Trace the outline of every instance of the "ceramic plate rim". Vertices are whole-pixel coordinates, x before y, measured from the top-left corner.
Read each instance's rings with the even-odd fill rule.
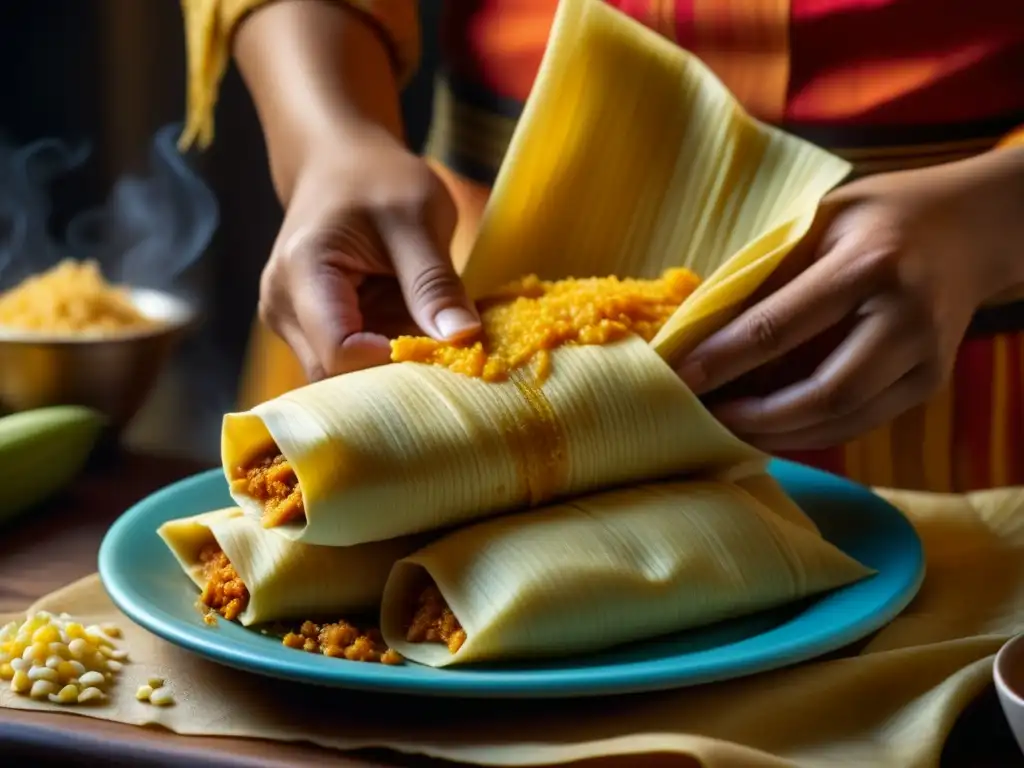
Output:
[[[787,475],[796,478],[791,482],[811,489],[816,482],[827,491],[860,498],[873,514],[865,516],[877,525],[880,514],[888,519],[888,526],[900,529],[904,571],[887,595],[877,597],[870,610],[863,610],[854,618],[840,616],[838,626],[819,626],[802,637],[766,644],[761,640],[834,603],[871,581],[860,582],[814,600],[807,610],[768,630],[735,642],[690,653],[679,653],[603,666],[526,669],[460,669],[436,670],[413,664],[391,667],[323,658],[274,646],[275,652],[257,653],[214,632],[199,619],[194,626],[160,606],[149,603],[129,579],[120,577],[120,550],[130,542],[140,521],[152,519],[153,532],[169,516],[161,513],[175,497],[208,484],[224,483],[222,469],[211,469],[166,486],[138,502],[119,517],[104,536],[99,553],[99,573],[105,589],[116,606],[135,623],[168,642],[221,664],[266,676],[323,686],[435,697],[489,698],[566,698],[615,695],[685,687],[766,672],[825,655],[868,636],[894,619],[914,598],[924,578],[924,554],[919,536],[901,512],[869,489],[836,476],[776,458],[768,468],[785,488]],[[191,585],[174,562],[175,577],[181,576],[183,587]],[[741,655],[748,643],[754,652]],[[249,631],[233,625],[228,630]],[[187,511],[173,517],[199,513]],[[281,652],[296,656],[277,656]]]

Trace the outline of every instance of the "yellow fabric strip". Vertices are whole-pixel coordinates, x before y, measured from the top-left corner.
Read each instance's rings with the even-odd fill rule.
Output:
[[[232,36],[244,18],[254,10],[277,0],[180,0],[186,35],[187,61],[187,98],[185,127],[178,146],[184,151],[195,144],[205,149],[214,139],[214,113],[220,86],[230,61]],[[402,0],[338,0],[367,16],[381,31],[390,47],[400,79],[404,81],[415,69],[420,55],[420,43],[417,4]]]

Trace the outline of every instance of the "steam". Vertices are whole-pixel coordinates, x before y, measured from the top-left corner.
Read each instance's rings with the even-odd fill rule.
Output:
[[[44,272],[66,258],[96,260],[108,281],[187,295],[202,305],[200,291],[189,290],[185,283],[195,284],[197,275],[185,273],[202,259],[220,222],[217,199],[175,145],[181,126],[171,124],[160,129],[152,139],[147,173],[121,175],[102,205],[77,212],[61,237],[51,231],[51,188],[54,182],[77,171],[89,160],[90,147],[46,138],[18,148],[0,141],[0,291],[11,287],[33,274]],[[128,440],[149,447],[168,448],[207,458],[218,457],[220,416],[233,405],[236,375],[208,328],[186,339],[150,400],[133,423]]]
[[[80,168],[90,156],[88,145],[72,146],[54,139],[43,139],[17,149],[0,144],[0,287],[10,287],[32,274],[42,272],[66,258],[96,259],[108,280],[140,287],[175,289],[182,274],[199,260],[209,245],[220,219],[215,196],[176,148],[178,125],[168,125],[157,132],[152,142],[149,175],[125,174],[115,183],[105,205],[79,212],[69,223],[64,239],[50,233],[50,187],[55,180]]]

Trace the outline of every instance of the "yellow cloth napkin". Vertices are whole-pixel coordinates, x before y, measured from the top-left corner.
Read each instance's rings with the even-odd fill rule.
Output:
[[[483,702],[433,701],[420,708],[382,696],[298,686],[229,670],[175,648],[127,621],[111,604],[94,575],[40,600],[33,608],[69,612],[89,622],[115,621],[123,627],[132,662],[126,666],[107,706],[73,709],[80,714],[133,724],[159,724],[180,734],[249,737],[289,741],[304,740],[335,748],[383,747],[484,765],[530,765],[556,763],[603,755],[675,752],[690,755],[707,768],[756,768],[861,766],[903,768],[937,765],[943,744],[961,710],[989,683],[993,656],[1003,642],[1024,628],[1024,487],[957,496],[881,491],[907,514],[923,538],[929,569],[920,595],[902,615],[849,656],[721,684],[650,695],[565,702]],[[165,676],[180,703],[168,709],[135,702],[134,690],[151,675]],[[57,708],[14,695],[6,687],[0,695],[0,706],[38,710]]]

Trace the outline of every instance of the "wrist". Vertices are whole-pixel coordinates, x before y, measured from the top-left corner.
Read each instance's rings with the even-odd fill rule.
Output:
[[[285,205],[290,198],[297,174],[319,154],[315,148],[333,146],[335,152],[386,135],[401,143],[403,135],[398,87],[389,49],[374,26],[344,4],[302,0],[265,5],[241,26],[236,37],[235,54],[239,67],[254,100],[266,140],[273,180],[279,198]]]
[[[1024,284],[1024,147],[1012,147],[989,152],[963,162],[956,189],[968,236],[972,239],[966,244],[979,260],[979,266],[984,270],[983,283],[985,287],[983,303],[989,304],[1008,293],[1019,293]]]

